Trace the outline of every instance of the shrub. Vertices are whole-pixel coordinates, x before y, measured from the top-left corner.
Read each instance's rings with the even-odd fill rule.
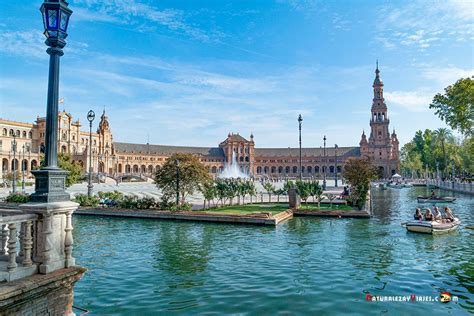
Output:
[[[178,208],[176,205],[176,203],[172,203],[174,204],[168,209],[173,212],[180,211],[191,211],[192,209],[192,204],[190,203],[184,202],[186,203],[182,203]]]
[[[157,203],[156,202],[154,198],[148,197],[143,197],[145,198],[138,199],[137,202],[137,208],[140,209],[147,209],[155,207]]]
[[[130,209],[137,208],[137,202],[138,198],[135,196],[124,196],[124,198],[120,201],[119,202],[119,207],[122,208]]]
[[[30,195],[25,193],[17,192],[16,193],[12,193],[8,195],[5,199],[6,202],[13,203],[27,203],[29,200]]]
[[[117,201],[117,202],[123,199],[124,197],[123,193],[120,192],[115,190],[116,191],[110,192],[111,191],[106,192],[100,191],[98,193],[99,198],[102,199],[109,199]]]
[[[88,197],[88,195],[84,194],[78,194],[77,196],[76,194],[74,201],[80,204],[80,206],[87,207],[96,207],[99,205],[100,199],[96,196]]]

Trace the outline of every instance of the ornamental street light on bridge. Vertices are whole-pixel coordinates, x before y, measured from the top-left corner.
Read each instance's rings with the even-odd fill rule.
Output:
[[[67,172],[58,167],[57,143],[58,137],[58,105],[60,57],[64,54],[62,49],[66,46],[67,29],[70,15],[73,13],[68,7],[68,3],[63,0],[45,0],[40,9],[43,19],[44,26],[45,44],[49,47],[46,52],[50,55],[49,68],[45,138],[45,166],[39,170],[32,172],[35,176],[36,180],[35,192],[31,195],[31,202],[52,202],[69,201],[70,197],[65,191],[65,180]]]
[[[301,115],[300,113],[298,117],[299,129],[299,179],[301,182],[302,178],[302,145],[301,136],[302,122],[303,120]]]
[[[92,153],[92,123],[95,117],[95,115],[94,111],[90,110],[87,114],[87,119],[89,122],[90,131],[89,136],[89,164],[88,185],[88,197],[91,197],[93,192],[92,175],[93,170],[92,167],[92,160],[93,162]]]
[[[13,180],[12,187],[12,192],[15,193],[16,193],[16,184],[17,178],[16,180],[17,165],[16,161],[17,143],[15,134],[13,134],[12,149],[13,154],[12,169]]]

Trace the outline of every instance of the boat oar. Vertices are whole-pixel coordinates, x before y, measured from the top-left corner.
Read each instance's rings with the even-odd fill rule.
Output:
[[[466,228],[471,229],[473,229],[474,231],[474,226],[470,225],[472,226],[466,226]]]

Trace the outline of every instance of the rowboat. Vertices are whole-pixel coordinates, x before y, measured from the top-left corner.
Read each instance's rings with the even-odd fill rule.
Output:
[[[407,231],[420,233],[433,234],[438,234],[450,232],[456,230],[462,222],[458,218],[454,218],[454,222],[448,222],[444,223],[435,221],[411,221],[403,224],[407,230]]]
[[[417,197],[418,203],[450,203],[455,201],[457,199],[453,197],[447,197],[449,196],[443,197],[437,197],[423,196],[419,196]]]

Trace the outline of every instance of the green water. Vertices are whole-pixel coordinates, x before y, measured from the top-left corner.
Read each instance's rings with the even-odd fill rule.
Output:
[[[143,315],[172,314],[193,315],[197,314],[216,315],[230,314],[249,315],[426,315],[466,315],[474,312],[474,231],[463,227],[458,232],[437,236],[409,233],[399,224],[412,218],[417,195],[426,192],[421,188],[373,191],[374,217],[370,219],[295,218],[277,227],[264,227],[151,220],[74,216],[75,255],[78,264],[90,269],[75,287],[75,305],[89,310],[96,315],[110,314]],[[369,302],[365,300],[366,293],[377,295],[439,295],[444,289],[459,297],[459,301],[446,304],[438,302]],[[465,224],[474,225],[474,198],[457,194],[458,200],[451,206]]]

